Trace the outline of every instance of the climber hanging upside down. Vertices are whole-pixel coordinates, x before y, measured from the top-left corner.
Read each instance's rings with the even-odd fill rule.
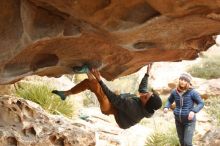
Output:
[[[160,97],[159,97],[157,93],[147,91],[148,80],[149,74],[151,68],[151,64],[149,64],[146,73],[142,79],[140,84],[139,87],[139,93],[140,97],[138,97],[134,94],[126,93],[117,95],[108,88],[101,79],[101,76],[99,71],[95,69],[91,69],[87,74],[88,78],[84,80],[69,90],[65,91],[62,91],[54,90],[51,92],[60,96],[62,100],[65,100],[68,95],[72,94],[76,94],[81,92],[87,89],[94,93],[95,93],[96,96],[100,104],[100,108],[102,112],[103,113],[107,115],[112,114],[114,115],[116,121],[120,128],[126,129],[136,124],[142,119],[146,117],[146,118],[150,118],[154,113],[157,110],[162,106],[162,102]],[[83,70],[87,67],[83,66],[82,68]]]

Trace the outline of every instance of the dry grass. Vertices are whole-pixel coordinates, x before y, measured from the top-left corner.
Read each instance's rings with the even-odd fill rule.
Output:
[[[213,79],[220,78],[220,69],[219,71],[220,63],[220,56],[218,55],[214,55],[216,56],[203,56],[201,60],[201,61],[194,65],[189,68],[188,69],[187,71],[193,76],[195,77],[207,79]]]
[[[74,113],[73,106],[72,104],[67,101],[61,101],[61,99],[55,95],[51,93],[52,89],[53,88],[43,84],[33,84],[23,83],[16,87],[15,95],[16,94],[18,96],[28,100],[30,100],[40,105],[44,109],[50,113],[53,114],[61,114],[68,117],[72,117],[73,113]]]

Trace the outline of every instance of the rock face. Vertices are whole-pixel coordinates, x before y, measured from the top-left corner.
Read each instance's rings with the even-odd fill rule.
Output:
[[[133,73],[145,65],[151,62],[188,60],[195,59],[200,51],[206,50],[215,43],[212,36],[220,33],[220,17],[218,13],[220,12],[220,0],[214,0],[211,2],[206,0],[186,1],[169,0],[165,1],[161,0],[80,0],[67,0],[63,1],[57,0],[1,0],[0,27],[0,63],[0,84],[6,84],[15,82],[26,76],[35,74],[40,75],[55,76],[59,76],[66,73],[72,73],[72,67],[88,64],[92,67],[96,67],[100,69],[102,76],[108,80],[112,80],[118,77]]]
[[[64,118],[66,117],[48,114],[38,105],[30,101],[10,96],[0,96],[0,146],[125,146],[136,145],[140,146],[144,145],[146,139],[150,134],[152,132],[152,128],[148,127],[138,124],[128,129],[124,130],[118,127],[115,121],[113,116],[109,116],[103,115],[98,107],[80,109],[80,115],[72,119]],[[80,119],[79,117],[85,117]]]
[[[95,146],[95,132],[91,128],[89,129],[86,125],[75,123],[69,119],[61,116],[53,116],[46,113],[38,105],[31,102],[28,102],[23,99],[18,99],[14,97],[5,96],[0,98],[0,146],[18,146],[16,145],[23,146],[67,146]]]

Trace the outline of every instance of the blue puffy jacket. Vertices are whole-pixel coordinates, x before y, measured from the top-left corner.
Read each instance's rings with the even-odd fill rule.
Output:
[[[177,89],[172,90],[171,94],[168,99],[167,104],[166,102],[165,108],[170,108],[171,104],[175,101],[176,106],[174,110],[174,112],[175,118],[179,119],[181,121],[185,122],[189,122],[188,119],[189,112],[192,111],[196,113],[197,113],[203,108],[204,104],[204,103],[201,98],[201,97],[198,92],[191,88],[189,89],[181,95],[182,94],[178,93]],[[193,121],[195,121],[196,120],[194,116]],[[196,103],[196,107],[195,105]]]

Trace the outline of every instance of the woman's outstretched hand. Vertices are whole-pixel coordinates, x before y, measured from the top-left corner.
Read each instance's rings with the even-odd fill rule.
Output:
[[[163,111],[165,113],[169,112],[168,111],[168,108],[164,108]]]

